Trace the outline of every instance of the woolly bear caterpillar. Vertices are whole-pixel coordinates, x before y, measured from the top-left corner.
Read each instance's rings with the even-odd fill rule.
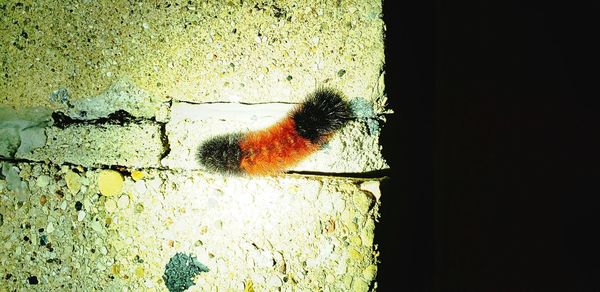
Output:
[[[231,133],[211,138],[200,145],[196,154],[197,161],[211,171],[230,174],[237,174],[262,175],[278,173],[296,164],[311,154],[319,150],[321,146],[327,142],[334,132],[343,127],[353,116],[350,105],[344,99],[341,93],[331,88],[319,88],[311,94],[284,118],[275,124],[263,130],[244,133]]]

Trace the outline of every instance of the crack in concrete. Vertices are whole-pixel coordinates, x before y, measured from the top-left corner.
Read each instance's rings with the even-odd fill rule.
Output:
[[[160,155],[159,162],[161,161],[169,155],[171,151],[168,135],[166,132],[166,123],[161,123],[157,122],[160,126],[160,138],[163,148],[162,154]]]
[[[173,170],[167,166],[163,166],[161,162],[170,155],[172,150],[169,139],[170,139],[167,129],[167,123],[172,121],[170,116],[164,121],[158,122],[156,117],[138,117],[123,109],[119,109],[105,117],[101,117],[93,119],[73,118],[61,111],[56,111],[51,114],[53,122],[52,126],[62,129],[79,125],[96,126],[101,127],[105,125],[112,125],[125,126],[133,124],[149,123],[158,127],[158,131],[160,142],[162,149],[159,154],[158,159],[159,166],[155,167],[145,167],[145,168],[161,170]],[[295,171],[291,170],[283,173],[285,175],[294,175],[310,177],[312,176],[321,177],[335,177],[361,180],[368,179],[380,179],[387,178],[389,169],[382,169],[382,170],[358,173],[336,173],[313,171]],[[295,103],[275,102],[256,103],[252,104],[228,102],[209,102],[199,103],[176,101],[174,102],[193,105],[208,104],[237,104],[248,105],[281,104],[293,104]],[[14,158],[0,158],[0,161],[32,163],[41,162],[27,159],[18,159]],[[359,120],[380,118],[381,115],[374,114],[370,113],[358,118]],[[169,100],[165,106],[170,113],[174,105],[173,100]],[[114,167],[117,165],[106,165],[98,164],[97,168]],[[116,166],[122,169],[127,169],[127,166]],[[63,162],[63,164],[76,165],[73,163]]]
[[[94,119],[76,119],[69,116],[60,111],[52,112],[52,118],[54,122],[53,126],[63,129],[70,126],[75,125],[101,125],[106,124],[121,125],[121,126],[144,121],[156,122],[156,118],[146,118],[136,117],[132,115],[128,112],[124,110],[120,109],[110,114],[107,117],[103,117]]]

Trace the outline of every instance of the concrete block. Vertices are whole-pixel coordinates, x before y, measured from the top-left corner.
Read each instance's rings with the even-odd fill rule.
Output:
[[[216,135],[234,132],[245,132],[265,128],[282,118],[296,105],[283,103],[260,104],[250,105],[235,103],[194,104],[175,102],[171,109],[171,119],[166,125],[166,132],[169,138],[170,154],[162,160],[162,165],[169,168],[204,169],[196,162],[195,155],[198,146],[205,140]],[[358,120],[352,122],[339,132],[325,147],[290,170],[297,171],[332,173],[359,173],[384,169],[388,167],[381,154],[378,141],[379,133],[370,133],[366,124]]]
[[[130,167],[159,167],[164,150],[161,138],[161,125],[154,123],[146,122],[135,124],[123,125],[77,125],[64,128],[48,127],[45,132],[47,137],[45,145],[35,149],[30,153],[18,154],[16,158],[38,161],[46,161],[58,164],[68,163],[88,167],[118,165]]]
[[[146,169],[134,177],[131,169],[122,169],[123,186],[120,192],[109,196],[99,195],[99,179],[102,169],[49,165],[42,163],[17,163],[6,165],[12,174],[11,182],[0,179],[0,234],[3,240],[0,256],[0,288],[10,290],[86,290],[94,287],[103,290],[133,291],[148,290],[166,291],[164,276],[167,263],[178,253],[194,256],[208,271],[195,275],[190,291],[243,290],[251,286],[257,291],[281,290],[286,291],[364,291],[377,286],[374,282],[378,252],[374,244],[374,222],[378,215],[379,202],[374,194],[378,189],[378,181],[328,177],[291,175],[278,177],[244,178],[227,177],[196,171],[181,171]],[[28,186],[29,195],[23,200],[18,198],[15,190],[8,185],[16,183]]]

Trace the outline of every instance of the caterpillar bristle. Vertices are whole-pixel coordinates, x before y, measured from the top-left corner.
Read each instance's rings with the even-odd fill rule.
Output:
[[[352,113],[349,104],[343,98],[341,93],[333,88],[320,88],[308,95],[305,101],[293,112],[292,117],[296,123],[296,128],[299,134],[315,143],[324,137],[344,126],[351,117]]]
[[[199,163],[205,166],[208,170],[216,172],[232,174],[238,174],[242,173],[239,162],[240,162],[242,156],[242,152],[239,146],[239,142],[243,136],[241,133],[232,133],[213,137],[201,144],[198,148],[197,155],[197,159]]]

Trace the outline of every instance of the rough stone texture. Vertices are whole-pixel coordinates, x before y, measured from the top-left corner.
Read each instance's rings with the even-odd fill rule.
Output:
[[[63,129],[55,127],[46,128],[46,144],[42,147],[38,148],[27,154],[16,156],[20,158],[36,161],[48,161],[59,164],[67,162],[87,167],[105,165],[120,165],[132,167],[157,167],[164,152],[159,125],[154,123],[144,122],[125,126],[105,124],[100,126],[84,125],[69,126]]]
[[[147,170],[143,179],[134,182],[127,174],[122,194],[110,197],[100,196],[97,184],[99,169],[50,165],[39,163],[20,163],[9,166],[18,170],[20,179],[31,191],[25,201],[18,200],[4,179],[0,179],[0,213],[3,219],[0,228],[1,255],[0,260],[1,289],[53,291],[60,290],[165,290],[163,275],[165,266],[176,252],[192,254],[211,271],[197,275],[192,291],[241,290],[251,282],[256,291],[321,291],[366,291],[375,277],[377,253],[373,243],[374,228],[379,202],[370,190],[377,181],[341,178],[292,176],[254,178],[228,177],[193,171]],[[40,283],[32,286],[26,279],[35,275]],[[50,181],[40,182],[40,177],[49,177]]]
[[[59,106],[49,99],[53,92],[62,88],[68,90],[70,99],[78,99],[99,94],[120,78],[126,77],[152,94],[160,97],[169,96],[177,100],[198,102],[209,101],[296,101],[320,84],[330,84],[344,89],[348,95],[365,97],[370,100],[383,98],[383,90],[378,82],[383,62],[383,23],[381,17],[381,1],[365,1],[361,0],[324,2],[299,0],[273,1],[184,1],[144,2],[119,0],[107,1],[20,1],[13,0],[0,3],[0,25],[3,29],[0,35],[0,67],[4,75],[0,80],[0,103],[18,106]]]
[[[117,81],[106,90],[98,95],[70,101],[68,100],[62,103],[62,106],[56,109],[73,119],[81,121],[86,121],[109,117],[113,113],[118,110],[123,110],[135,118],[152,119],[161,122],[168,120],[170,99],[166,98],[161,98],[151,95],[133,84],[129,80],[123,79]]]

